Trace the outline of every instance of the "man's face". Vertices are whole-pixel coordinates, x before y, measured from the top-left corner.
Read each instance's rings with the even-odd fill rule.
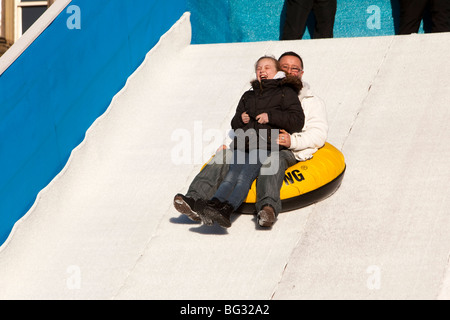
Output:
[[[303,75],[304,71],[303,71],[300,59],[294,56],[285,56],[278,62],[280,62],[281,68],[284,72],[293,76],[296,76],[301,79]]]

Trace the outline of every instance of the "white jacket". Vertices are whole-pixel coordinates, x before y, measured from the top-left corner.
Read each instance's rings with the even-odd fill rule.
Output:
[[[320,148],[324,146],[328,136],[328,125],[326,108],[323,100],[312,93],[309,84],[303,82],[303,88],[300,93],[299,97],[305,116],[305,124],[302,132],[291,134],[291,147],[289,148],[294,154],[298,161],[305,161],[312,158],[314,153]]]

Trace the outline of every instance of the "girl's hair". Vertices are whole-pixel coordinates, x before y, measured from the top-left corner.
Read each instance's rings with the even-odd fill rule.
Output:
[[[264,59],[269,59],[273,61],[277,70],[278,71],[282,71],[279,61],[273,56],[271,56],[265,55],[258,59],[256,63],[255,64],[255,72],[257,69],[257,67],[260,61]]]

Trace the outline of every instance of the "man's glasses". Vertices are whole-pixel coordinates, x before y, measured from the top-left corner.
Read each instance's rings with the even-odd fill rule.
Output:
[[[281,66],[281,67],[283,70],[288,72],[289,73],[299,73],[303,71],[303,70],[297,67]]]

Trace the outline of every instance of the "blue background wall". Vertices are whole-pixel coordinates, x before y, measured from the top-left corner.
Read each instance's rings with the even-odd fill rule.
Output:
[[[189,9],[192,13],[193,38],[192,43],[196,44],[230,42],[242,42],[279,40],[285,17],[285,0],[272,0],[268,1],[254,0],[188,0]],[[350,37],[394,35],[398,26],[399,6],[398,0],[337,0],[338,6],[334,31],[336,37]],[[312,14],[308,26],[312,31],[314,20]],[[310,33],[308,28],[303,39],[311,39]]]
[[[19,58],[0,77],[0,245],[5,241],[15,222],[27,212],[34,202],[37,195],[64,167],[72,151],[84,138],[85,132],[91,125],[108,107],[113,97],[125,84],[127,79],[143,61],[147,52],[157,43],[159,39],[182,15],[186,10],[185,0],[126,0],[75,0],[68,6],[75,5],[80,9],[81,29],[68,29],[67,22],[74,18],[73,11],[64,10],[57,18]]]

